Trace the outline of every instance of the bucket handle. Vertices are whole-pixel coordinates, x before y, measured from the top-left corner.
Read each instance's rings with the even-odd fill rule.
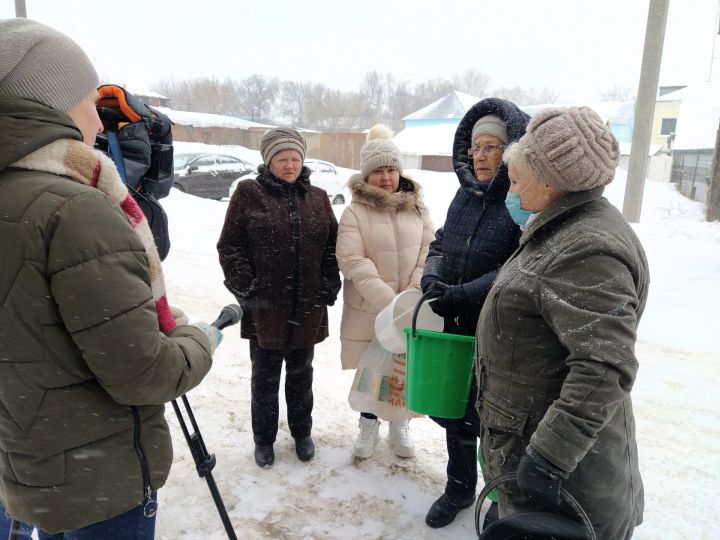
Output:
[[[422,295],[422,296],[419,300],[414,309],[412,320],[412,337],[415,338],[416,336],[416,323],[418,314],[421,306],[423,302],[424,302],[429,298],[439,296],[431,289]]]
[[[500,485],[505,483],[517,481],[517,472],[512,472],[498,476],[490,482],[486,484],[477,499],[475,510],[475,526],[478,539],[481,535],[480,522],[481,509],[484,501],[491,491]],[[561,487],[560,492],[565,501],[571,506],[583,523],[587,533],[588,540],[598,540],[591,522],[586,512],[578,502],[565,488]]]

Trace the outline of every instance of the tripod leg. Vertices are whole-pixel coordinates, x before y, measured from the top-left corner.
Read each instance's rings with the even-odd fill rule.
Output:
[[[188,429],[179,406],[174,399],[172,404],[195,463],[198,475],[205,478],[229,540],[237,540],[237,537],[232,526],[223,501],[211,472],[215,464],[214,455],[208,455],[205,445],[186,396],[182,396],[184,405],[190,419],[195,432],[191,434]]]
[[[226,510],[223,500],[220,494],[211,472],[206,475],[206,480],[212,496],[223,524],[229,540],[237,540],[235,532]]]

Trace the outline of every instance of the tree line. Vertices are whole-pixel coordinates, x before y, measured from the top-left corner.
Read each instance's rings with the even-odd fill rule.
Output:
[[[380,121],[398,132],[403,126],[402,118],[455,90],[481,97],[493,96],[507,99],[521,105],[557,102],[558,94],[546,88],[498,87],[490,90],[489,78],[479,70],[468,70],[449,79],[437,78],[418,83],[398,79],[391,74],[372,71],[365,73],[356,90],[343,91],[331,88],[322,83],[292,81],[256,74],[243,78],[221,80],[211,77],[179,80],[166,78],[152,89],[168,97],[172,108],[247,118],[256,122],[281,123],[323,131],[354,131],[364,129]]]

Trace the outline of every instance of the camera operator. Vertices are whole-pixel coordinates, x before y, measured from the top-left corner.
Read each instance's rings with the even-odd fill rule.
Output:
[[[162,405],[195,387],[210,369],[213,351],[222,337],[218,330],[204,323],[178,326],[166,298],[160,261],[147,221],[121,181],[110,158],[91,149],[102,126],[96,108],[98,76],[84,51],[66,35],[33,20],[0,20],[0,299],[0,496],[0,500],[11,517],[39,528],[39,538],[88,538],[149,539],[154,537],[157,489],[165,484],[172,461],[172,444]]]

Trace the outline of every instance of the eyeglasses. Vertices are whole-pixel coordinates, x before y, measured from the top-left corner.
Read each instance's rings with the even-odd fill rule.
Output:
[[[471,159],[476,153],[489,154],[494,153],[505,148],[505,145],[497,144],[485,144],[478,147],[473,146],[468,149],[468,155]]]

